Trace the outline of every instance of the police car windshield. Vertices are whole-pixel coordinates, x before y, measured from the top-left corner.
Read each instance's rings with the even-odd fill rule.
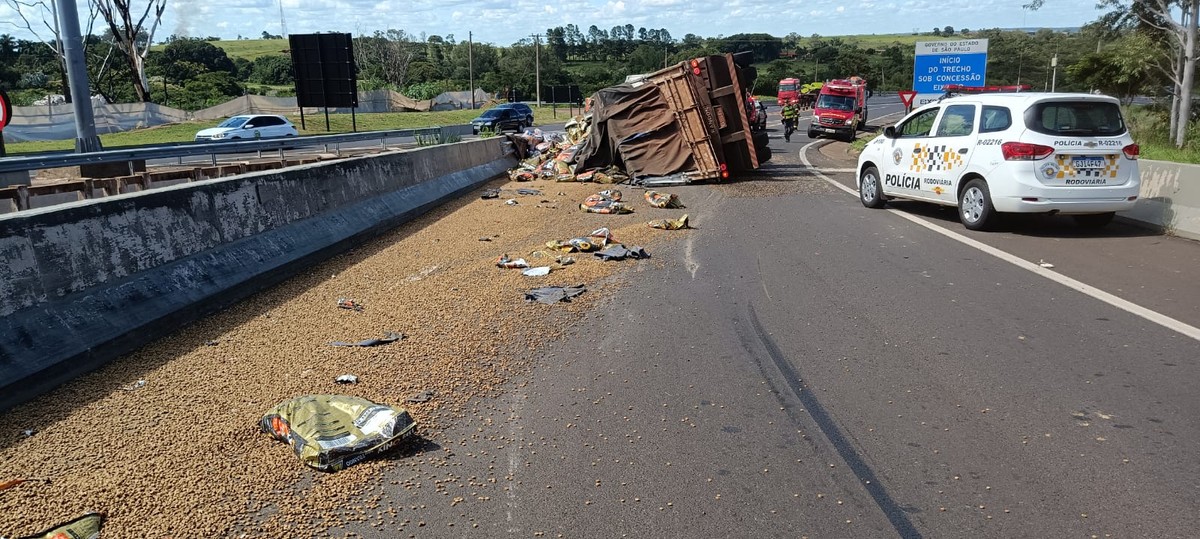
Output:
[[[250,117],[239,116],[228,119],[220,123],[217,127],[224,128],[235,128],[240,127],[248,121]]]
[[[1118,105],[1107,102],[1083,101],[1049,101],[1036,104],[1025,113],[1025,122],[1027,127],[1036,132],[1051,135],[1092,136],[1113,136],[1125,134],[1126,129]]]
[[[816,104],[816,108],[823,109],[830,109],[846,111],[853,111],[855,101],[853,97],[847,96],[837,96],[824,94],[819,96],[818,100]]]

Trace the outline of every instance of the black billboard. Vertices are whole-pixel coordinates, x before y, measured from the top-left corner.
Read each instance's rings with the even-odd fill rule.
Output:
[[[357,80],[351,33],[322,33],[318,34],[292,34],[288,35],[295,78],[295,83],[298,107],[311,107],[356,108],[358,104]]]
[[[541,97],[543,102],[561,104],[582,104],[583,100],[583,96],[578,85],[548,85],[542,87],[542,93]]]

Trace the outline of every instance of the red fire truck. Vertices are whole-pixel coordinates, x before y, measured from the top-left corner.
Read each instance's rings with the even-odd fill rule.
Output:
[[[852,77],[848,79],[831,80],[822,86],[813,110],[813,116],[808,129],[808,136],[813,139],[826,134],[837,137],[849,142],[855,138],[856,131],[864,127],[868,116],[867,101],[867,81],[859,77]]]
[[[780,107],[794,99],[798,99],[799,90],[801,83],[799,79],[795,78],[786,78],[779,81],[777,99]]]

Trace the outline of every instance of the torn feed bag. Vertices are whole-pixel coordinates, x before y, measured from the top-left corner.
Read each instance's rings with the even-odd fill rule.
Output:
[[[415,423],[406,410],[376,403],[357,397],[337,395],[307,395],[280,403],[265,414],[260,421],[261,429],[276,439],[289,444],[304,464],[322,471],[337,471],[358,463],[371,456],[390,450],[415,433]]]

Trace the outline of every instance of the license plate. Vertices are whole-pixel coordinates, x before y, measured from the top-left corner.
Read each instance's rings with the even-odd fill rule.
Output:
[[[1086,170],[1103,169],[1106,165],[1106,160],[1102,157],[1074,157],[1072,161],[1072,167],[1077,170]]]

